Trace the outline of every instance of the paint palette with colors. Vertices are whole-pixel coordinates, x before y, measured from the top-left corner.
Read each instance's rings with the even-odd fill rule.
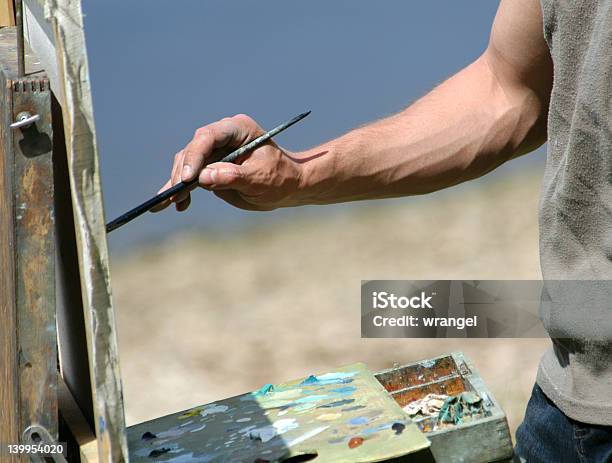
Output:
[[[311,461],[318,463],[356,463],[396,461],[403,456],[427,449],[430,444],[417,427],[363,364],[356,364],[330,373],[315,375],[279,385],[267,384],[257,391],[202,406],[130,427],[128,433],[130,460],[134,462],[200,463],[293,463]]]

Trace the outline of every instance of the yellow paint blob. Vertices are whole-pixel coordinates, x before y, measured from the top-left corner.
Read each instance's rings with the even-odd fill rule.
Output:
[[[338,419],[342,416],[341,415],[340,413],[327,413],[329,414],[324,414],[317,417],[317,419],[324,421],[333,421]]]

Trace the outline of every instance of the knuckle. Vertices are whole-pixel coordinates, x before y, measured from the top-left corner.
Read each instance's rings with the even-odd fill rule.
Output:
[[[245,176],[240,171],[234,170],[230,170],[228,173],[228,177],[231,182],[235,182],[243,180],[245,180]]]
[[[183,162],[184,164],[188,164],[192,162],[193,162],[194,159],[197,159],[197,152],[193,150],[189,150],[187,151],[186,151]]]
[[[210,126],[206,126],[204,127],[199,128],[195,131],[194,138],[196,138],[214,136],[214,129]]]
[[[220,169],[218,172],[217,176],[217,180],[221,183],[229,184],[233,183],[236,179],[237,177],[237,173],[232,169]]]
[[[249,116],[245,114],[241,113],[237,114],[232,118],[235,122],[246,125],[251,126],[255,125],[255,121]]]

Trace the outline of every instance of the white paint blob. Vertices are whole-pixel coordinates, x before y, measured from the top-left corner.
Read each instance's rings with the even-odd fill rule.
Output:
[[[219,413],[224,413],[230,408],[226,405],[220,405],[212,404],[208,406],[207,406],[200,411],[200,415],[203,417]]]
[[[319,434],[329,428],[329,426],[321,426],[323,427],[319,427],[315,428],[308,432],[288,442],[287,444],[289,447],[294,446],[303,442]]]

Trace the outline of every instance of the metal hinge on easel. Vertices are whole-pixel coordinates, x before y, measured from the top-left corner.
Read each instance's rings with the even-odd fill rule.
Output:
[[[38,449],[28,454],[32,462],[37,463],[68,463],[63,454],[66,450],[66,445],[55,441],[45,427],[37,425],[31,425],[23,431],[22,440],[25,445],[29,445],[33,449]]]

